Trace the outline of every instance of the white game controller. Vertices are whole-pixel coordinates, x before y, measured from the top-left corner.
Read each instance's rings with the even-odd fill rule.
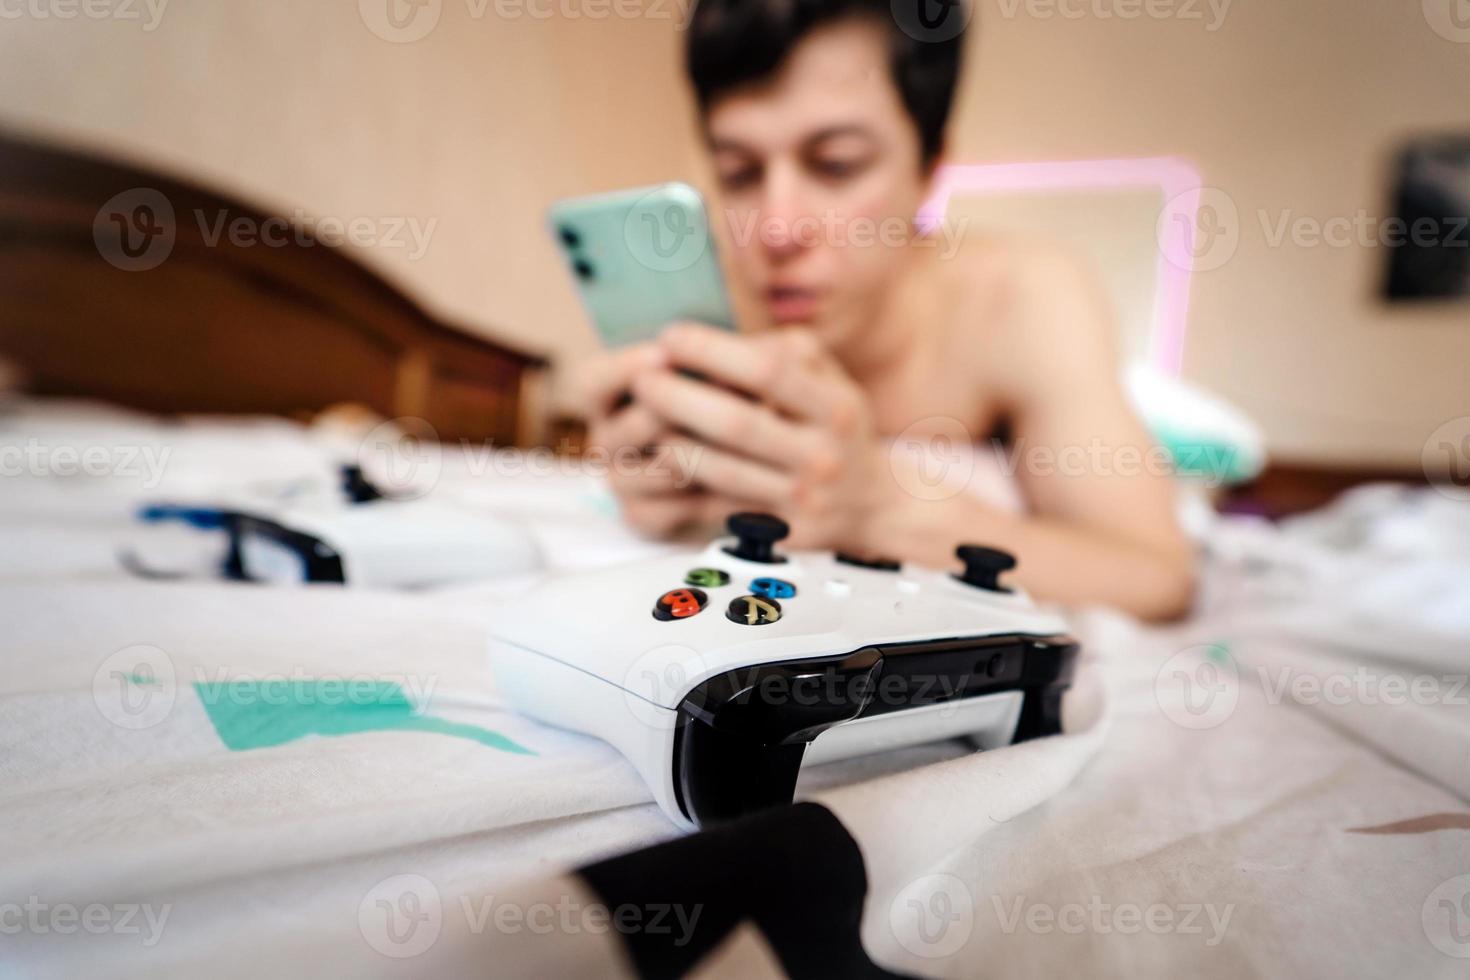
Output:
[[[522,526],[479,507],[432,499],[401,500],[385,496],[364,477],[359,466],[341,467],[341,484],[329,492],[320,487],[274,496],[235,492],[225,504],[152,503],[137,514],[144,524],[182,525],[209,540],[174,547],[191,559],[187,568],[159,569],[155,560],[145,562],[131,549],[122,560],[137,573],[152,578],[175,578],[204,573],[277,585],[332,583],[371,588],[412,588],[478,581],[540,569],[543,560],[535,538]]]
[[[507,520],[461,506],[422,500],[384,500],[330,509],[297,509],[267,517],[237,513],[234,518],[240,571],[243,578],[277,585],[327,581],[368,588],[417,588],[483,580],[537,570],[542,562],[535,542],[524,529]]]
[[[704,825],[791,801],[802,764],[813,764],[964,735],[987,749],[1060,731],[1060,700],[1071,679],[1078,648],[1060,619],[1037,609],[1022,591],[1001,586],[998,576],[1016,564],[1005,552],[972,545],[956,549],[966,568],[956,576],[906,565],[815,552],[781,555],[773,546],[787,534],[786,524],[766,514],[736,514],[728,522],[734,538],[718,540],[696,555],[674,556],[556,578],[506,604],[491,632],[490,661],[501,689],[522,712],[550,724],[600,737],[619,749],[640,772],[663,810],[681,827]]]

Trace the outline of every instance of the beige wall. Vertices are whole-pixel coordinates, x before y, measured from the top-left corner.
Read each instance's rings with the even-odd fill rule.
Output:
[[[663,0],[649,18],[540,19],[530,9],[608,10],[605,0],[443,0],[438,27],[416,43],[388,43],[368,31],[353,0],[172,0],[154,31],[124,20],[0,19],[0,123],[104,145],[200,175],[273,206],[338,217],[399,216],[438,221],[427,253],[412,262],[404,250],[374,252],[369,259],[440,312],[476,329],[562,351],[587,351],[592,340],[541,224],[544,206],[557,196],[700,173],[690,114],[679,72],[678,0]],[[1389,310],[1372,297],[1384,260],[1380,249],[1269,246],[1261,218],[1385,216],[1384,164],[1397,139],[1416,130],[1470,126],[1470,43],[1455,43],[1434,32],[1417,1],[1348,4],[1333,0],[1234,0],[1220,21],[1204,0],[1173,0],[1178,16],[1125,20],[1089,11],[1129,9],[1129,0],[1062,0],[1083,17],[1046,16],[1047,0],[982,0],[972,68],[959,106],[953,156],[959,160],[1014,160],[1176,154],[1190,157],[1239,212],[1239,248],[1223,267],[1197,275],[1186,373],[1242,405],[1266,426],[1277,454],[1298,459],[1414,465],[1428,433],[1448,418],[1469,414],[1470,305]]]
[[[589,346],[594,342],[544,227],[544,208],[556,197],[688,174],[694,156],[693,123],[679,102],[677,50],[670,18],[579,20],[495,16],[496,8],[527,10],[520,0],[442,0],[440,21],[427,37],[412,43],[390,43],[369,32],[354,0],[171,0],[152,32],[135,21],[0,19],[0,125],[79,139],[204,178],[273,207],[338,218],[401,217],[435,223],[427,251],[415,261],[405,249],[368,251],[367,258],[436,311],[469,327],[550,350]]]
[[[1470,305],[1390,311],[1371,296],[1381,274],[1383,250],[1270,247],[1258,212],[1272,225],[1286,211],[1319,219],[1386,214],[1385,162],[1397,139],[1423,128],[1470,127],[1470,44],[1447,41],[1431,29],[1417,0],[1389,3],[1344,3],[1331,0],[1236,0],[1214,33],[1198,20],[1005,19],[999,0],[991,4],[979,61],[962,106],[957,155],[980,159],[1038,159],[1178,153],[1195,159],[1207,183],[1227,193],[1240,214],[1240,247],[1220,269],[1196,275],[1186,372],[1245,407],[1266,426],[1275,451],[1296,459],[1417,464],[1424,440],[1443,421],[1470,413]]]

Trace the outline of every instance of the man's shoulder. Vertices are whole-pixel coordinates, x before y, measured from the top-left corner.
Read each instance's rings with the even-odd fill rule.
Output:
[[[967,242],[948,256],[936,256],[935,274],[949,292],[962,299],[982,300],[998,289],[1003,290],[1010,299],[1023,302],[1052,295],[1059,288],[1067,289],[1084,288],[1094,279],[1090,261],[1079,252],[1061,243],[1040,238],[1004,237],[977,238]]]
[[[934,263],[935,285],[948,310],[946,330],[954,341],[985,332],[991,350],[1010,351],[1041,348],[1048,351],[1071,340],[1095,340],[1109,328],[1106,307],[1095,273],[1086,257],[1061,244],[1040,239],[996,238],[977,240]]]

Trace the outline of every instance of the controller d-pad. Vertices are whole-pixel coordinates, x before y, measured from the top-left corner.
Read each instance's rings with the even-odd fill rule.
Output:
[[[783,579],[768,577],[761,577],[753,580],[749,586],[750,592],[757,596],[768,599],[788,599],[796,596],[796,587],[791,583]]]
[[[704,609],[708,600],[707,594],[696,588],[682,588],[669,591],[660,596],[653,609],[654,618],[661,621],[669,621],[692,617]]]
[[[731,600],[727,608],[726,617],[733,622],[743,625],[764,625],[776,622],[781,618],[782,612],[780,604],[776,600],[754,595],[744,595]]]
[[[721,569],[713,568],[694,568],[687,572],[684,580],[687,585],[709,588],[721,587],[730,583],[730,575]]]

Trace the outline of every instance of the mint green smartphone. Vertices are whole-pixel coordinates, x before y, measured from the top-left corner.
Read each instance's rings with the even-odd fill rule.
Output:
[[[671,321],[688,320],[733,330],[735,326],[703,200],[695,189],[680,182],[669,183],[559,201],[549,211],[550,225],[597,332],[608,347],[619,347],[651,339]]]

